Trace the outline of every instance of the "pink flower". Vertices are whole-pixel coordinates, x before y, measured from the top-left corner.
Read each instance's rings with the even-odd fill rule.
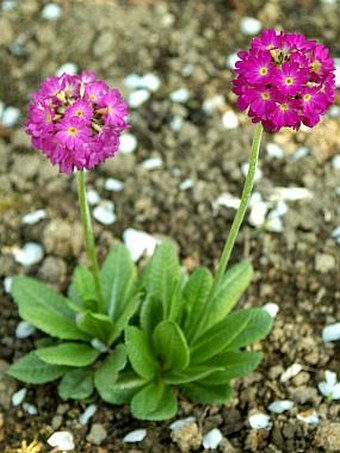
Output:
[[[50,160],[53,165],[58,165],[61,172],[69,174],[76,170],[91,169],[116,153],[119,146],[120,133],[127,128],[126,117],[128,113],[128,108],[126,103],[122,98],[118,90],[109,88],[105,82],[96,80],[94,72],[83,71],[80,76],[63,75],[59,77],[48,77],[38,90],[32,95],[32,101],[29,107],[28,118],[26,125],[26,131],[31,137],[33,146],[42,151]]]
[[[248,114],[254,123],[261,122],[265,129],[272,131],[276,131],[283,127],[291,127],[298,130],[302,123],[311,127],[318,123],[329,107],[334,102],[335,90],[334,64],[329,55],[327,48],[313,40],[307,40],[304,35],[292,33],[288,34],[270,29],[262,32],[261,36],[253,39],[249,51],[243,51],[238,53],[240,60],[236,64],[235,72],[237,76],[233,81],[233,92],[238,96],[237,105],[242,111],[248,109]]]

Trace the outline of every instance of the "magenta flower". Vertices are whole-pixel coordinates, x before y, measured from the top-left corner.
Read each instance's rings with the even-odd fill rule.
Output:
[[[117,89],[112,89],[103,81],[98,81],[94,72],[84,71],[79,75],[72,76],[64,74],[59,77],[48,77],[37,91],[33,93],[26,125],[26,131],[31,137],[33,146],[40,150],[49,158],[53,165],[58,165],[61,172],[68,174],[72,173],[75,169],[80,170],[93,168],[117,152],[121,132],[128,127],[126,120],[128,113],[128,107]]]
[[[233,92],[238,95],[237,104],[242,111],[248,109],[248,114],[254,123],[261,122],[265,129],[272,131],[276,131],[283,127],[291,127],[298,130],[302,123],[310,127],[317,124],[335,99],[335,89],[334,62],[329,56],[328,49],[315,41],[307,40],[305,36],[300,34],[288,34],[270,29],[262,32],[261,36],[252,40],[249,52],[242,51],[238,53],[240,59],[236,64],[235,72],[237,76],[233,81]]]

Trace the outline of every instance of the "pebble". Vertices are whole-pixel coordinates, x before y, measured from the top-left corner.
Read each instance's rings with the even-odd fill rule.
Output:
[[[239,125],[239,121],[237,116],[236,113],[231,110],[225,112],[222,117],[222,124],[224,128],[229,130],[237,128]]]
[[[338,244],[340,244],[340,224],[339,226],[332,230],[331,235],[331,237],[335,239]]]
[[[272,194],[270,197],[270,200],[273,201],[283,200],[288,201],[293,201],[313,198],[313,195],[311,191],[305,188],[301,187],[275,187]]]
[[[170,120],[169,125],[169,126],[174,132],[178,132],[182,129],[184,121],[182,117],[180,115],[176,115]]]
[[[130,93],[130,94],[128,98],[128,103],[131,108],[137,108],[144,104],[150,97],[150,93],[148,90],[144,89],[139,89]]]
[[[328,113],[329,117],[333,118],[337,118],[340,117],[340,106],[336,105],[334,105],[329,108]]]
[[[138,144],[137,138],[133,135],[130,133],[125,133],[121,136],[120,141],[119,152],[126,154],[134,152],[137,148]]]
[[[58,77],[65,73],[65,74],[72,75],[76,75],[78,72],[78,67],[76,64],[69,62],[68,62],[64,64],[56,71],[56,76],[58,76]]]
[[[296,363],[294,363],[283,372],[280,377],[280,382],[283,383],[287,382],[289,380],[295,376],[302,370],[302,366],[300,364]]]
[[[125,186],[123,182],[117,179],[113,178],[109,178],[105,181],[104,186],[104,188],[109,191],[118,192],[123,190],[124,186]]]
[[[252,36],[257,34],[261,31],[262,25],[262,24],[258,19],[251,17],[244,17],[240,22],[240,30],[244,35],[248,36]]]
[[[204,100],[202,107],[203,110],[206,114],[211,115],[217,110],[225,105],[225,99],[223,95],[216,95],[212,97]]]
[[[8,294],[10,294],[12,286],[13,281],[13,277],[9,276],[8,276],[4,278],[4,282],[3,283],[4,287],[4,291]]]
[[[297,419],[302,421],[308,424],[315,425],[319,423],[320,421],[319,417],[315,409],[308,409],[297,414]]]
[[[131,255],[133,261],[136,262],[141,258],[144,253],[147,256],[151,256],[154,252],[157,245],[160,241],[154,237],[145,232],[136,230],[132,228],[127,228],[123,233],[123,240],[129,251]]]
[[[44,255],[43,247],[39,244],[34,242],[27,242],[22,249],[17,249],[14,253],[14,257],[16,261],[20,264],[24,266],[29,266],[37,263],[41,261]]]
[[[257,182],[261,180],[263,176],[262,170],[258,167],[257,167],[255,172],[255,176],[254,181]],[[244,162],[241,166],[241,171],[244,176],[248,176],[247,175],[249,168],[249,164],[248,162]]]
[[[52,447],[56,447],[62,451],[71,451],[75,449],[75,446],[73,434],[67,431],[58,431],[54,433],[47,439],[47,443]]]
[[[9,106],[4,109],[1,119],[1,122],[4,127],[10,128],[14,126],[17,122],[21,114],[20,110],[18,108],[11,106]]]
[[[331,162],[332,163],[332,167],[337,170],[339,170],[340,168],[340,155],[335,155],[337,156],[334,156]]]
[[[91,443],[95,445],[99,445],[105,440],[107,436],[107,432],[104,427],[104,426],[98,423],[91,425],[91,429],[89,433],[86,437],[86,440]]]
[[[15,334],[16,338],[21,339],[27,338],[32,335],[35,331],[35,327],[28,322],[26,321],[20,321],[16,327]]]
[[[10,11],[14,9],[17,5],[17,2],[14,0],[3,0],[2,5],[2,10],[5,11]]]
[[[328,370],[326,370],[325,373],[325,381],[319,383],[318,386],[319,389],[322,394],[327,397],[331,400],[339,400],[340,398],[340,382],[337,382],[337,378],[336,373]]]
[[[266,216],[268,209],[268,203],[261,201],[256,202],[258,203],[250,204],[250,212],[248,218],[249,223],[253,226],[258,228],[264,225],[264,224],[266,220]]]
[[[228,56],[226,60],[226,67],[232,70],[236,69],[235,68],[236,63],[241,60],[240,59],[238,55],[237,54],[237,53],[233,53]]]
[[[324,273],[328,273],[328,272],[333,270],[336,266],[336,260],[334,256],[329,254],[323,253],[318,253],[315,258],[315,269],[319,272]]]
[[[183,419],[181,419],[177,420],[172,423],[171,422],[170,429],[173,430],[177,430],[182,428],[187,425],[196,421],[195,417],[191,416],[188,417]]]
[[[179,189],[183,191],[190,189],[194,186],[194,183],[192,179],[189,178],[184,180],[179,184]]]
[[[227,193],[222,193],[213,203],[213,207],[215,211],[218,211],[218,208],[221,206],[238,210],[241,200],[231,194],[226,192]]]
[[[159,77],[152,73],[148,73],[140,77],[138,74],[130,74],[124,79],[123,83],[125,87],[129,90],[134,90],[140,88],[146,89],[152,92],[154,92],[158,90],[161,84]]]
[[[325,327],[322,331],[322,338],[324,342],[335,341],[340,340],[340,322],[336,322],[338,323],[331,324]]]
[[[309,148],[305,147],[300,147],[294,152],[293,156],[293,160],[297,161],[298,160],[307,156],[310,152]]]
[[[284,157],[284,152],[282,148],[278,145],[275,143],[271,143],[273,142],[266,144],[266,151],[268,155],[269,156],[274,158],[281,159]]]
[[[269,219],[265,222],[265,229],[270,232],[278,233],[282,233],[284,228],[283,227],[283,223],[280,217],[275,217],[271,218],[267,218]]]
[[[9,48],[11,53],[16,56],[21,56],[25,55],[25,45],[27,41],[27,35],[23,33],[19,35],[15,41],[10,44]]]
[[[13,394],[11,398],[12,404],[15,407],[19,406],[24,400],[26,396],[27,392],[27,388],[21,388],[21,389]]]
[[[204,435],[202,444],[205,449],[210,450],[216,449],[222,440],[223,438],[222,434],[220,430],[216,428],[214,428]]]
[[[43,19],[50,20],[57,20],[61,17],[63,12],[62,8],[58,5],[54,3],[50,3],[45,5],[42,11],[41,15]]]
[[[82,425],[86,425],[93,416],[95,413],[97,409],[97,406],[94,404],[90,404],[80,416],[79,419],[79,423]]]
[[[250,423],[251,428],[256,429],[270,429],[272,425],[270,418],[271,417],[266,414],[262,413],[256,413],[248,417],[249,425]]]
[[[93,216],[95,220],[104,225],[110,225],[114,224],[117,218],[114,212],[114,206],[113,202],[106,200],[102,201],[100,205],[96,206],[93,211]]]
[[[128,443],[134,443],[143,441],[144,439],[147,435],[147,430],[145,429],[138,429],[128,433],[128,434],[124,436],[123,441],[123,442]]]
[[[188,89],[186,88],[179,88],[171,93],[170,95],[170,99],[172,102],[185,103],[187,102],[190,96],[190,93]]]
[[[279,401],[275,401],[268,406],[268,410],[269,410],[272,412],[280,414],[287,410],[291,409],[294,405],[294,402],[290,400],[277,400]]]
[[[36,415],[38,414],[38,410],[36,406],[32,404],[24,402],[22,406],[25,412],[30,415]]]
[[[186,424],[180,428],[171,431],[171,437],[172,441],[176,443],[179,447],[179,451],[185,452],[193,450],[197,450],[201,445],[202,441],[202,435],[201,431],[199,427],[196,422],[192,422]]]
[[[87,200],[90,205],[97,205],[100,201],[101,199],[99,193],[95,190],[91,189],[86,192],[86,196]]]
[[[5,103],[1,101],[0,102],[0,120],[1,122],[1,118],[5,109]]]
[[[22,222],[25,224],[32,225],[37,223],[45,218],[46,218],[46,212],[44,209],[40,209],[33,212],[27,214],[23,217]]]
[[[18,382],[13,378],[6,373],[9,367],[9,363],[1,359],[0,360],[0,406],[6,409],[10,409],[12,402],[12,397],[16,390],[18,386]]]
[[[335,68],[335,73],[334,71],[335,77],[335,83],[336,87],[340,87],[340,58],[334,58]]]
[[[322,450],[328,452],[340,452],[340,422],[332,422],[326,421],[319,426],[315,439],[318,447],[323,447]]]
[[[161,158],[159,157],[154,157],[144,160],[141,164],[141,166],[145,169],[151,171],[149,170],[154,170],[162,167],[163,162]]]
[[[279,311],[279,307],[276,303],[272,303],[270,302],[266,304],[262,307],[272,318],[275,318],[277,315]]]

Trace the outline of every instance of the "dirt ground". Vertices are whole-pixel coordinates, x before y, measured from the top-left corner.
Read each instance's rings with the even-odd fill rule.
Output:
[[[124,0],[60,0],[61,17],[53,20],[43,17],[44,0],[17,0],[13,9],[3,0],[0,9],[0,102],[20,109],[21,115],[16,124],[0,129],[0,277],[4,283],[0,288],[0,451],[39,453],[51,450],[46,441],[53,432],[66,430],[74,434],[75,452],[169,452],[188,451],[195,438],[217,427],[224,437],[217,451],[232,452],[340,452],[340,409],[337,401],[328,399],[317,389],[327,370],[337,372],[340,380],[339,342],[323,341],[322,329],[339,321],[340,284],[339,227],[340,171],[340,96],[337,92],[336,106],[313,131],[283,131],[277,134],[265,134],[260,161],[261,173],[255,188],[268,208],[266,222],[255,223],[256,207],[247,216],[233,254],[233,262],[250,257],[255,269],[255,278],[241,304],[246,307],[276,304],[279,309],[271,336],[256,347],[264,352],[264,361],[251,376],[234,383],[235,397],[223,407],[204,407],[182,400],[177,418],[196,417],[193,430],[174,435],[169,427],[171,421],[155,423],[132,420],[127,407],[112,407],[96,399],[80,403],[60,400],[56,395],[56,385],[25,386],[5,376],[3,372],[10,363],[31,349],[39,333],[23,339],[17,338],[16,329],[20,320],[14,303],[5,289],[6,277],[21,274],[35,276],[62,290],[66,290],[78,259],[85,260],[74,178],[60,175],[39,152],[32,150],[23,126],[30,92],[46,77],[68,62],[82,69],[96,70],[98,77],[121,89],[126,97],[132,96],[123,80],[130,74],[152,74],[160,80],[159,89],[148,91],[148,99],[132,110],[130,134],[138,140],[136,150],[120,154],[88,174],[89,188],[97,191],[101,199],[114,202],[117,219],[113,225],[94,224],[101,262],[114,241],[121,239],[127,227],[167,237],[176,243],[184,266],[190,270],[199,265],[215,266],[235,211],[219,197],[225,192],[239,197],[244,177],[242,166],[248,159],[253,127],[246,115],[237,112],[230,84],[233,77],[230,59],[237,50],[247,47],[250,39],[243,31],[245,17],[256,18],[264,29],[270,27],[303,33],[329,46],[332,56],[340,58],[340,6],[338,1],[304,0],[211,0]],[[42,244],[44,255],[37,265],[23,266],[15,260],[15,250],[29,241]],[[269,414],[271,424],[262,429],[252,429],[248,417],[255,413]],[[126,433],[141,428],[148,430],[145,439],[134,445],[122,441]],[[291,400],[294,404],[291,409],[279,414],[269,411],[268,406],[276,400]],[[45,210],[45,218],[34,224],[23,223],[23,216],[39,209]],[[96,404],[96,413],[84,426],[78,418],[90,404]],[[13,406],[11,396],[22,387],[28,388],[24,404]],[[280,381],[283,372],[294,364],[302,365],[300,372],[285,382]],[[109,177],[125,183],[121,192],[108,191],[105,184]],[[303,188],[298,199],[290,200],[280,188]],[[144,164],[149,158],[159,158],[154,169],[148,170]],[[37,450],[25,450],[22,443],[35,441]]]

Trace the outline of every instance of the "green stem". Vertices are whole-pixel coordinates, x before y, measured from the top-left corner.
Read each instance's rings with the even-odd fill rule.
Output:
[[[105,312],[104,302],[103,298],[101,285],[100,280],[99,269],[96,252],[94,236],[92,224],[91,216],[87,199],[86,195],[85,180],[85,175],[83,171],[78,171],[77,174],[78,196],[82,222],[85,242],[86,246],[87,255],[90,262],[90,268],[93,275],[97,296],[97,301],[98,305],[97,308],[98,312],[103,313]]]
[[[216,270],[212,292],[216,289],[220,282],[222,277],[225,272],[241,225],[245,215],[249,199],[253,188],[261,141],[263,130],[261,123],[258,123],[255,128],[252,145],[248,172],[246,178],[241,197],[240,205],[236,214],[226,241]]]

